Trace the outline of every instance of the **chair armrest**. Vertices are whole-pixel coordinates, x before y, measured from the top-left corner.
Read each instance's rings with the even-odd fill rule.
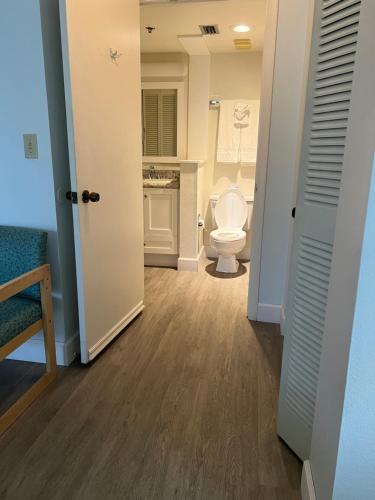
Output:
[[[35,284],[40,282],[50,275],[50,264],[45,264],[26,273],[0,286],[0,302],[2,302]]]

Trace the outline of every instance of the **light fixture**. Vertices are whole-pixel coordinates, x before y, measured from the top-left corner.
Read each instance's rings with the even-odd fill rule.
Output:
[[[247,25],[237,25],[233,27],[233,31],[237,32],[238,33],[245,33],[250,31],[252,29]]]

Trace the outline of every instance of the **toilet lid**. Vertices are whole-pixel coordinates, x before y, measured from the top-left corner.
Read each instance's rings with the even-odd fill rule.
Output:
[[[245,200],[238,188],[229,188],[220,195],[215,207],[215,219],[218,227],[221,228],[225,227],[230,228],[242,228],[245,223],[247,216],[247,205]]]

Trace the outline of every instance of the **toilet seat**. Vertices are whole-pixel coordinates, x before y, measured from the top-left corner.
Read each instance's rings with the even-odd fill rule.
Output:
[[[240,241],[246,238],[246,232],[239,228],[219,228],[211,232],[211,236],[214,241],[221,242],[229,242]]]

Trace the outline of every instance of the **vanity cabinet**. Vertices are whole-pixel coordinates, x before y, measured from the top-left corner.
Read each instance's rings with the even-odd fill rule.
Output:
[[[156,254],[178,254],[178,223],[179,209],[178,205],[179,197],[179,189],[172,189],[144,188],[143,192],[144,200],[144,249],[145,253]]]

